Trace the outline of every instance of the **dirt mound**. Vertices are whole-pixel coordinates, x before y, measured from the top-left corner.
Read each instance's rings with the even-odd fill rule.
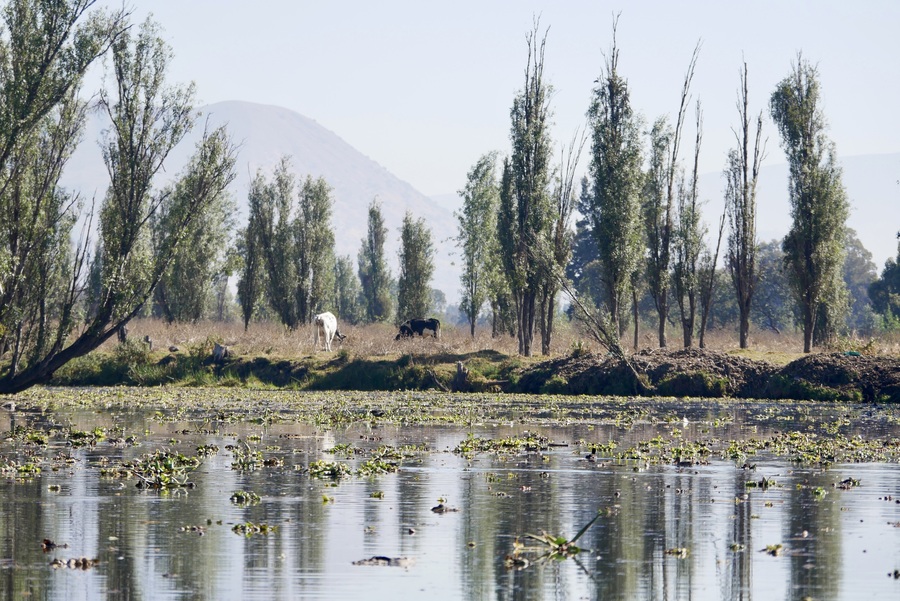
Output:
[[[826,397],[829,391],[843,397],[850,396],[859,396],[862,400],[871,401],[887,400],[896,402],[900,401],[900,359],[889,357],[860,355],[855,353],[811,354],[793,362],[784,367],[770,384],[773,393],[779,392],[778,387],[787,385],[792,391],[810,389],[815,393],[818,389]]]
[[[656,349],[639,352],[630,358],[638,375],[639,381],[624,362],[612,357],[582,353],[541,363],[526,370],[519,379],[516,388],[522,392],[615,395],[647,394],[667,396],[837,400],[900,401],[900,359],[891,357],[865,356],[854,354],[819,354],[806,356],[783,367],[722,352],[697,349]]]

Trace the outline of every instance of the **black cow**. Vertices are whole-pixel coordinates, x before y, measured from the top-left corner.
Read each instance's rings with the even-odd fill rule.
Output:
[[[410,337],[416,334],[424,336],[424,330],[430,330],[434,338],[440,338],[440,323],[438,319],[432,318],[428,319],[411,319],[401,324],[400,328],[395,340],[399,340],[405,337]]]

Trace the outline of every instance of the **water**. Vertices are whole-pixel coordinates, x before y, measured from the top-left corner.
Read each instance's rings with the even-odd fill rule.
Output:
[[[592,444],[617,441],[617,451],[654,437],[712,441],[763,438],[788,425],[807,433],[813,427],[753,404],[731,407],[723,423],[707,410],[691,413],[689,423],[580,421],[569,424],[490,422],[468,425],[353,425],[325,428],[300,423],[162,419],[155,411],[114,413],[74,408],[43,413],[5,412],[0,420],[0,430],[10,434],[0,447],[6,467],[0,486],[0,598],[5,599],[605,599],[900,599],[900,523],[900,463],[888,462],[805,466],[763,451],[745,460],[711,459],[708,464],[680,465],[611,460],[599,450],[587,461]],[[190,477],[193,487],[162,491],[135,488],[135,480],[102,476],[102,469],[162,448],[193,456],[200,445],[219,446]],[[396,473],[333,480],[313,478],[306,468],[315,460],[341,461],[356,469],[380,446],[414,445]],[[526,432],[545,436],[554,444],[541,450],[460,454],[452,451],[471,434],[494,441]],[[584,551],[562,561],[538,559],[549,547],[526,536],[545,533],[570,539],[600,511],[600,516],[576,543]],[[225,447],[244,441],[272,464],[245,471],[232,469],[236,456]],[[92,446],[66,446],[65,428],[87,431],[107,427],[108,438]],[[848,435],[877,436],[896,445],[900,429],[894,413],[874,431],[844,429]],[[19,427],[50,433],[48,445],[32,445],[11,434]],[[260,503],[242,508],[230,500],[235,491],[254,491]],[[51,566],[51,562],[83,557],[99,560],[88,568]],[[24,476],[8,466],[30,461],[42,467],[37,477]],[[240,534],[233,527],[246,523],[275,527],[271,533]],[[403,558],[402,566],[354,565],[374,557]],[[111,442],[122,425],[139,440],[137,446]],[[523,570],[508,565],[517,543],[525,546],[516,557],[529,559]],[[845,490],[836,485],[849,478],[860,483]],[[352,450],[327,453],[343,443]],[[44,538],[58,546],[44,552]],[[766,479],[768,488],[746,486]],[[433,512],[439,504],[455,511]]]

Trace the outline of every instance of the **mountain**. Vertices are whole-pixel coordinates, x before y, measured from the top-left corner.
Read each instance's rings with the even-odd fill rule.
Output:
[[[333,189],[334,204],[332,219],[338,255],[349,255],[355,264],[361,242],[367,233],[368,206],[373,199],[379,200],[388,234],[385,252],[395,278],[399,275],[397,254],[400,248],[400,229],[406,211],[410,211],[415,219],[424,218],[431,230],[436,251],[433,287],[444,291],[449,303],[457,303],[460,271],[450,257],[456,246],[447,238],[456,234],[452,213],[392,174],[376,162],[362,154],[335,134],[313,120],[281,107],[229,100],[203,107],[196,127],[171,153],[160,176],[160,184],[173,177],[183,168],[201,135],[205,123],[212,129],[226,123],[234,141],[238,144],[237,177],[229,188],[238,205],[240,228],[246,223],[248,186],[259,168],[269,177],[283,155],[288,155],[299,184],[307,175],[324,178]],[[65,187],[81,191],[85,197],[103,196],[108,180],[97,141],[104,127],[103,115],[93,114],[86,127],[84,139],[67,166],[62,182]]]

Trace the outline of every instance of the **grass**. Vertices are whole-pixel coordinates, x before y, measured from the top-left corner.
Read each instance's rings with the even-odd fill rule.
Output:
[[[342,323],[340,329],[348,338],[331,353],[315,349],[315,331],[311,325],[290,331],[275,323],[253,323],[246,332],[240,323],[206,322],[194,324],[168,324],[158,319],[138,319],[131,322],[129,340],[124,346],[111,339],[94,353],[78,358],[57,371],[54,383],[103,386],[121,384],[145,386],[167,385],[241,387],[273,387],[318,390],[399,390],[449,387],[461,361],[469,371],[468,380],[474,392],[488,392],[516,382],[522,369],[545,360],[544,356],[519,357],[516,338],[506,336],[492,338],[488,329],[478,329],[474,338],[469,335],[467,327],[443,326],[440,340],[430,337],[395,340],[395,328],[387,324],[354,326]],[[776,335],[769,332],[754,332],[751,349],[738,349],[736,332],[715,329],[706,335],[707,348],[781,366],[803,356],[800,334]],[[559,318],[554,336],[550,358],[603,350],[581,331],[578,323]],[[866,354],[900,354],[900,334],[875,341],[870,339],[841,339],[822,351],[854,351]],[[211,364],[210,355],[215,343],[227,345],[232,358],[224,367]],[[721,383],[703,380],[692,386],[705,396],[721,396]],[[551,394],[563,392],[568,384],[564,378],[550,374],[544,392]],[[641,350],[655,348],[655,330],[644,329]]]

